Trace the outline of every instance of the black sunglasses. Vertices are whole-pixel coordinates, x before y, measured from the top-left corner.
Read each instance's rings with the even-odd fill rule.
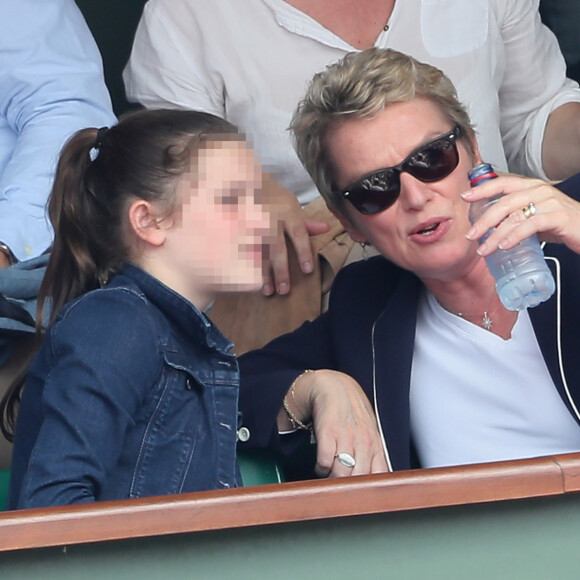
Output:
[[[371,215],[379,213],[385,210],[395,203],[400,193],[400,173],[406,172],[422,182],[433,182],[443,179],[453,172],[459,163],[459,156],[456,142],[461,132],[460,126],[456,126],[452,131],[436,138],[422,145],[410,154],[406,159],[396,166],[375,171],[357,180],[344,189],[336,193],[352,203],[356,210],[364,214]]]

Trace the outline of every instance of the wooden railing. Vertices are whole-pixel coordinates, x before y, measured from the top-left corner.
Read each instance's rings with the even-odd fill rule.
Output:
[[[580,491],[580,453],[535,459],[436,469],[430,469],[330,480],[285,483],[245,488],[123,501],[105,502],[87,505],[6,512],[0,515],[0,551],[45,547],[223,529],[379,513],[567,494]]]

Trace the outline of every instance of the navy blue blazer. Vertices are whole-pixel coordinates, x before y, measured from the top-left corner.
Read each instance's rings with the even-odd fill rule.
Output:
[[[312,322],[308,322],[295,331],[271,342],[263,349],[248,353],[240,358],[241,381],[240,404],[244,424],[252,431],[248,445],[281,450],[276,423],[276,417],[291,382],[306,369],[333,369],[347,373],[359,382],[373,405],[381,424],[392,469],[399,470],[416,466],[411,438],[409,391],[418,302],[424,286],[415,275],[394,265],[383,257],[355,263],[341,270],[334,283],[328,311]],[[543,355],[555,385],[570,412],[580,425],[580,330],[580,256],[560,244],[546,244],[544,252],[556,281],[556,292],[549,300],[530,310],[529,314]],[[562,189],[576,198],[580,193],[580,175],[560,185]]]

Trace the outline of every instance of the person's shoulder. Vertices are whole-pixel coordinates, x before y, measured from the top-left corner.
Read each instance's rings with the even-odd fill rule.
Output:
[[[164,20],[169,19],[177,22],[181,17],[203,17],[211,15],[215,16],[218,15],[223,16],[226,12],[239,7],[237,0],[213,0],[210,2],[193,2],[190,0],[148,0],[144,6],[142,19],[160,19]]]
[[[74,2],[58,0],[18,0],[18,2],[2,2],[2,18],[0,22],[0,30],[8,35],[8,39],[13,39],[16,43],[18,38],[28,41],[35,42],[45,50],[52,44],[46,41],[49,37],[49,33],[54,31],[60,25],[65,27],[68,32],[82,31],[84,35],[89,30],[78,5]],[[3,45],[7,45],[7,38],[3,38]],[[30,57],[32,53],[29,49],[26,54]]]
[[[65,305],[57,317],[51,329],[53,335],[56,331],[60,337],[79,335],[84,336],[90,333],[101,336],[113,336],[122,331],[141,335],[145,341],[148,336],[156,336],[159,324],[157,310],[153,308],[143,293],[137,286],[128,284],[106,286],[92,291],[85,294]]]
[[[107,312],[115,314],[124,318],[129,318],[135,315],[136,311],[142,311],[148,308],[147,300],[144,294],[136,285],[130,284],[117,284],[115,285],[108,285],[91,291],[79,297],[72,301],[64,307],[61,318],[80,315],[93,312],[102,308],[106,308]]]
[[[341,270],[337,276],[336,281],[336,285],[355,286],[365,285],[371,282],[382,286],[386,285],[389,287],[397,283],[401,276],[406,275],[406,271],[391,262],[382,256],[376,256],[367,260],[363,260],[352,263]]]
[[[63,357],[81,357],[89,367],[92,363],[97,366],[104,361],[114,361],[116,368],[126,368],[136,375],[147,378],[159,371],[162,358],[161,338],[167,333],[163,326],[164,320],[159,313],[137,289],[121,286],[98,289],[88,293],[66,305],[48,330],[44,345],[53,360],[58,360]],[[141,361],[137,366],[135,361]]]
[[[402,281],[413,275],[409,272],[397,266],[382,256],[376,256],[366,260],[358,261],[347,266],[340,271],[336,278],[331,291],[330,300],[335,305],[340,303],[345,304],[367,304],[369,308],[382,307],[389,295],[396,291]]]

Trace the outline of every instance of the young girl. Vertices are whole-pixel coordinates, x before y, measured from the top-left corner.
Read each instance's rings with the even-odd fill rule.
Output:
[[[262,174],[250,150],[230,124],[212,115],[194,112],[160,110],[136,112],[109,129],[84,129],[74,136],[62,152],[48,209],[56,236],[39,299],[39,310],[50,303],[54,317],[26,379],[16,425],[9,508],[23,508],[159,495],[236,486],[240,482],[236,459],[237,411],[239,372],[230,344],[203,313],[218,291],[259,289],[261,285],[262,240],[269,228],[268,218],[257,198]]]

